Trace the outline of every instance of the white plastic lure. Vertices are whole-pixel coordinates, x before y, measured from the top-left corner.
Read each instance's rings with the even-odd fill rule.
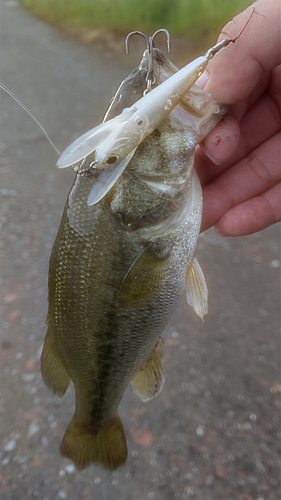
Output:
[[[133,153],[144,138],[151,134],[182,99],[206,68],[210,59],[218,52],[237,39],[223,40],[208,50],[205,55],[199,57],[184,67],[158,86],[147,93],[129,108],[125,108],[121,114],[99,125],[85,133],[68,146],[59,158],[57,165],[60,168],[70,167],[80,162],[89,155],[94,153],[91,165],[94,169],[102,170],[110,165],[113,171],[113,165],[122,173],[131,159]]]

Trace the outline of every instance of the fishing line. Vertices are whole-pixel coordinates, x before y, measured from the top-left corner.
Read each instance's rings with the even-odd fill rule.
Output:
[[[55,145],[48,134],[44,127],[41,123],[31,111],[13,94],[13,92],[8,89],[5,85],[0,82],[0,87],[24,109],[29,115],[37,124],[40,128],[50,144],[58,154],[60,157],[61,153]]]

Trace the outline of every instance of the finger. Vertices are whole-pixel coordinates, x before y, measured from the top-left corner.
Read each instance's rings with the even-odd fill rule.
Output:
[[[246,201],[234,207],[221,217],[215,226],[221,235],[226,236],[239,236],[251,234],[261,230],[281,220],[281,183],[279,183],[263,194]]]
[[[203,142],[203,151],[208,158],[212,159],[216,165],[212,165],[201,152],[196,151],[196,168],[198,172],[200,180],[203,185],[215,178],[232,165],[236,163],[246,156],[256,148],[263,142],[275,135],[280,128],[280,115],[278,99],[280,94],[277,92],[277,102],[272,92],[264,94],[246,114],[241,121],[239,135],[240,139],[238,144],[237,124],[231,115],[226,115],[225,122],[221,121],[206,137]],[[279,72],[279,84],[280,82],[280,70]],[[215,166],[219,164],[220,162],[222,166]],[[222,130],[225,125],[226,130]]]
[[[237,37],[246,24],[255,6],[255,11],[245,29],[239,38],[231,45],[217,54],[208,65],[209,79],[204,90],[211,93],[217,102],[227,104],[232,104],[247,98],[262,78],[262,75],[272,69],[280,63],[280,25],[278,20],[280,13],[280,4],[274,0],[259,0],[249,7],[227,24],[219,38],[233,38]]]
[[[239,145],[235,153],[231,159],[231,163],[236,163],[253,151],[264,142],[268,140],[276,134],[280,129],[280,116],[279,107],[273,96],[266,92],[248,111],[240,122],[240,140]]]
[[[203,208],[202,231],[215,224],[222,216],[225,213],[233,207],[247,200],[263,193],[275,185],[280,179],[280,138],[281,134],[280,132],[262,144],[251,153],[248,157],[244,158],[234,166],[224,172],[203,188]]]
[[[227,113],[217,125],[203,140],[200,145],[205,155],[217,165],[219,165],[232,158],[238,146],[240,137],[240,129],[237,122],[230,113]]]

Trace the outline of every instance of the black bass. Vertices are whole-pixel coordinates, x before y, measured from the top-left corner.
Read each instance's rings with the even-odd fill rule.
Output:
[[[158,95],[167,80],[160,83],[176,70],[159,52],[154,55],[156,86],[147,96],[154,94],[156,110],[162,116],[136,144],[135,137],[123,159],[127,164],[121,175],[115,176],[114,170],[100,180],[111,166],[99,168],[95,157],[88,160],[87,169],[76,167],[78,172],[68,198],[50,259],[48,328],[41,358],[42,375],[46,384],[56,395],[63,396],[71,380],[74,384],[76,401],[75,412],[61,443],[61,453],[72,460],[77,468],[82,469],[92,463],[114,470],[125,462],[127,455],[126,440],[122,424],[117,412],[118,405],[129,382],[144,402],[159,394],[164,384],[162,331],[176,308],[184,287],[188,302],[203,320],[207,312],[207,289],[203,274],[194,255],[201,222],[202,202],[201,187],[194,169],[194,148],[220,119],[223,113],[209,95],[192,86],[201,71],[202,63],[190,66],[190,82],[179,95],[178,104],[171,107],[169,101],[176,90],[171,88],[166,104]],[[116,154],[116,135],[106,140],[106,155]],[[91,198],[96,185],[104,187],[103,195],[92,203]],[[143,96],[134,104],[146,123],[142,108]],[[122,86],[124,106],[129,105],[133,94],[129,91],[127,98]],[[117,92],[111,108],[121,100]],[[113,153],[107,148],[109,139],[114,146]],[[145,72],[140,72],[141,83],[140,88],[144,82]],[[161,113],[167,104],[169,112]],[[76,157],[72,163],[82,160]],[[113,172],[113,182],[109,181]]]

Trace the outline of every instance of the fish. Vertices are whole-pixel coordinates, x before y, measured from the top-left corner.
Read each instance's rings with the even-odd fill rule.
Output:
[[[75,390],[75,411],[63,437],[60,447],[61,454],[72,460],[78,470],[94,464],[112,471],[123,465],[127,457],[126,438],[122,422],[118,414],[118,406],[129,383],[142,401],[146,402],[158,395],[163,387],[165,378],[163,366],[164,342],[161,335],[177,306],[183,291],[186,290],[186,299],[200,318],[204,319],[207,313],[208,290],[202,270],[195,256],[195,250],[200,229],[202,210],[202,192],[200,183],[194,168],[194,148],[223,116],[225,110],[212,100],[212,96],[197,88],[195,83],[209,59],[210,51],[181,74],[158,49],[154,49],[153,59],[155,79],[154,89],[142,96],[147,68],[146,55],[139,66],[119,88],[106,114],[106,121],[64,152],[59,161],[59,167],[71,166],[77,172],[67,200],[49,262],[47,331],[41,357],[41,369],[44,382],[56,395],[63,397],[71,381]],[[121,175],[116,176],[115,169],[123,162]],[[96,196],[95,189],[96,184],[103,192],[102,196]],[[111,164],[109,160],[114,154],[118,159]],[[190,72],[188,83],[178,83],[183,81]],[[136,88],[133,84],[138,78],[140,83]],[[124,136],[126,140],[120,145],[120,139]]]

